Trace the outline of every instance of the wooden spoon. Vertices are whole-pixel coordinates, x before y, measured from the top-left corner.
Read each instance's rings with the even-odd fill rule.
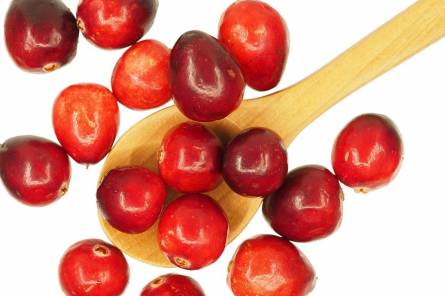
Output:
[[[420,0],[309,77],[298,83],[276,93],[257,99],[244,101],[239,108],[226,119],[208,124],[208,126],[226,141],[244,129],[257,126],[267,127],[277,132],[287,145],[311,122],[332,106],[349,94],[400,63],[445,35],[445,0]],[[162,139],[167,130],[179,123],[188,120],[173,106],[153,114],[139,122],[125,133],[110,152],[102,170],[100,180],[113,168],[131,165],[141,165],[157,171],[157,153]],[[125,234],[114,229],[99,215],[101,224],[109,239],[118,247],[130,256],[150,264],[161,266],[172,266],[159,250],[156,235],[157,224],[144,233],[135,235]],[[244,229],[256,212],[262,201],[260,198],[249,198],[241,197],[234,193],[223,183],[215,190],[209,193],[223,208],[227,214],[230,225],[230,242]]]

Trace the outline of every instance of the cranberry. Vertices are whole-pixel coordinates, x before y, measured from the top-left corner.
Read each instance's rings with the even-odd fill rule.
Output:
[[[287,153],[280,137],[272,131],[265,128],[253,128],[244,131],[234,138],[228,145],[224,156],[223,165],[223,175],[226,182],[232,189],[239,194],[249,196],[265,196],[273,192],[279,188],[285,179],[288,170],[287,157]]]
[[[79,32],[76,26],[76,21],[74,16],[64,3],[59,0],[13,0],[8,9],[5,22],[5,39],[7,48],[10,54],[17,65],[25,70],[37,72],[50,72],[71,61],[74,57],[76,53]]]
[[[248,85],[257,90],[268,90],[274,87],[279,83],[287,61],[289,46],[288,30],[285,21],[276,10],[267,4],[261,1],[251,0],[245,1],[237,1],[230,6],[225,12],[220,21],[219,34],[219,39],[239,64]]]
[[[196,281],[189,277],[181,275],[175,274],[167,274],[157,278],[152,281],[145,287],[140,296],[203,296],[205,295],[200,286]]]
[[[158,0],[81,0],[77,10],[77,18],[78,26],[85,37],[99,47],[111,49],[122,48],[126,47],[135,43],[151,28],[157,12],[158,4]]]
[[[385,185],[391,181],[396,174],[400,166],[403,152],[402,141],[398,131],[394,124],[388,117],[378,114],[365,114],[357,117],[347,124],[338,136],[335,142],[332,153],[332,164],[336,175],[341,182],[359,192],[365,192]]]
[[[129,277],[129,271],[127,262],[121,251],[115,247],[105,242],[95,239],[90,239],[81,241],[71,246],[66,252],[61,260],[59,267],[59,278],[62,288],[66,295],[71,296],[117,296],[122,294],[127,285]]]
[[[189,31],[181,36],[172,49],[170,67],[172,90],[176,106],[188,117],[193,120],[200,121],[212,121],[221,119],[227,116],[240,105],[244,93],[245,85],[244,79],[238,65],[234,60],[215,38],[201,31]]]
[[[140,167],[127,167],[115,169],[110,171],[103,180],[97,191],[97,199],[98,205],[105,219],[116,229],[127,233],[140,233],[145,231],[153,225],[157,219],[161,211],[167,195],[167,191],[161,178],[146,168]]]
[[[160,106],[167,102],[171,97],[171,92],[169,78],[169,65],[170,51],[165,45],[158,41],[152,40],[144,40],[134,45],[124,53],[117,63],[114,70],[112,80],[112,86],[113,92],[116,97],[121,103],[130,108],[139,110],[152,108]]]
[[[224,212],[221,208],[214,200],[207,196],[202,194],[188,194],[180,197],[171,203],[163,212],[160,219],[158,229],[158,238],[161,250],[168,258],[171,262],[179,267],[190,270],[199,269],[208,265],[216,261],[222,253],[226,245],[228,233],[228,221]]]
[[[42,206],[51,203],[65,194],[68,189],[70,178],[70,165],[68,157],[64,150],[58,145],[46,139],[33,136],[19,136],[7,140],[4,144],[0,146],[0,175],[6,187],[13,197],[28,205],[37,206]]]
[[[228,283],[235,296],[302,296],[308,294],[313,288],[315,284],[315,275],[312,266],[303,254],[290,242],[280,237],[269,235],[261,235],[243,242],[236,252],[229,266]]]
[[[68,153],[74,160],[80,163],[95,164],[105,157],[111,148],[117,133],[119,122],[119,111],[116,99],[109,90],[102,86],[95,84],[77,84],[69,87],[62,91],[54,103],[53,112],[53,124],[57,138]]]
[[[301,242],[306,242],[322,238],[327,236],[336,230],[341,221],[342,213],[342,202],[343,194],[339,183],[336,177],[327,169],[320,166],[311,165],[301,167],[294,170],[289,174],[281,188],[270,196],[265,199],[263,205],[263,212],[266,218],[269,223],[277,233],[288,239]]]
[[[161,145],[159,156],[159,166],[160,174],[167,184],[177,191],[189,193],[210,191],[215,188],[220,183],[221,177],[222,149],[222,145],[219,139],[209,130],[204,126],[198,123],[187,122],[178,125],[173,128],[165,135]]]

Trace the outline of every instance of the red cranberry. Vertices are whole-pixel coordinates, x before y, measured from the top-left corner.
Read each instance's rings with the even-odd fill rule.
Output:
[[[140,296],[203,296],[205,295],[200,286],[196,281],[189,277],[181,275],[175,274],[167,274],[157,278],[152,281],[145,287]]]
[[[61,0],[13,0],[10,5],[6,16],[5,25],[5,39],[7,48],[9,52],[16,64],[25,70],[37,72],[50,72],[71,61],[74,57],[76,53],[79,32],[76,26],[76,22],[75,18],[71,12]]]
[[[61,260],[59,267],[59,279],[63,290],[67,296],[117,296],[122,294],[127,285],[129,277],[129,272],[128,265],[125,258],[119,249],[105,242],[95,239],[89,239],[77,243],[71,246],[66,252]]]
[[[365,114],[357,117],[347,124],[338,136],[335,142],[332,153],[332,163],[335,173],[340,181],[346,185],[355,189],[361,192],[366,192],[384,185],[390,182],[396,174],[401,163],[402,156],[403,152],[402,141],[398,131],[394,124],[388,117],[377,114]]]
[[[228,222],[225,213],[215,201],[206,195],[200,194],[188,194],[180,197],[171,203],[163,212],[160,219],[158,229],[158,238],[161,250],[168,258],[171,262],[179,267],[190,270],[199,269],[208,265],[216,261],[222,253],[226,245],[228,233]]]
[[[111,49],[122,48],[132,45],[136,42],[151,28],[157,12],[158,4],[158,0],[81,0],[77,10],[77,18],[78,26],[85,37],[99,47]]]
[[[119,111],[116,99],[109,90],[102,86],[95,84],[77,84],[69,87],[62,91],[54,103],[53,112],[53,124],[57,138],[62,145],[71,157],[79,163],[94,164],[104,158],[111,148],[117,133],[119,122]]]
[[[165,135],[161,145],[159,156],[159,167],[160,173],[165,182],[175,190],[181,192],[191,193],[198,192],[206,192],[215,188],[220,183],[221,177],[222,145],[219,139],[209,130],[204,126],[198,123],[185,122],[173,128]]]
[[[244,131],[234,138],[227,146],[223,162],[223,175],[225,180],[232,190],[242,195],[251,196],[265,196],[273,192],[279,188],[283,182],[286,176],[288,168],[287,159],[287,153],[280,137],[272,131],[265,128],[253,128]]]
[[[113,92],[116,97],[121,103],[130,108],[139,110],[152,108],[160,106],[167,102],[171,97],[171,92],[169,78],[169,63],[170,51],[165,45],[158,41],[152,40],[144,40],[134,45],[124,53],[117,63],[114,70],[112,80],[112,86]]]
[[[68,157],[64,150],[58,145],[46,139],[33,136],[20,136],[9,139],[0,147],[0,175],[6,187],[13,197],[26,204],[34,206],[42,206],[51,203],[65,194],[68,189],[70,178],[70,165]]]
[[[267,4],[261,1],[251,0],[245,1],[237,1],[230,6],[225,12],[220,21],[219,34],[219,39],[239,64],[248,85],[257,90],[268,90],[274,87],[279,83],[287,61],[289,46],[288,30],[285,21],[276,10]]]
[[[266,218],[269,223],[277,233],[288,239],[301,242],[305,242],[323,238],[327,236],[336,230],[341,221],[342,213],[342,202],[343,194],[339,183],[336,177],[327,169],[323,167],[314,165],[301,167],[292,171],[288,176],[280,189],[264,200],[263,207],[263,212]]]
[[[140,233],[145,231],[151,227],[156,221],[161,211],[167,195],[167,191],[161,178],[146,168],[140,167],[127,167],[115,169],[110,171],[103,180],[97,191],[97,199],[98,205],[105,219],[116,229],[127,233]]]
[[[312,266],[303,254],[290,242],[280,237],[269,235],[262,235],[245,241],[237,250],[229,266],[228,283],[232,291],[235,296],[302,296],[308,294],[313,288],[315,284],[315,275]]]
[[[212,121],[221,119],[227,116],[239,106],[243,97],[245,85],[244,79],[238,65],[218,41],[217,39],[201,31],[189,31],[181,36],[172,49],[170,67],[172,90],[176,106],[188,117],[193,120],[200,121]]]

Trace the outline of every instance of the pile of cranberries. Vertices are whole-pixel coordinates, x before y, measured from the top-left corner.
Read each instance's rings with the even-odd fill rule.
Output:
[[[246,85],[260,91],[272,89],[279,83],[286,63],[289,45],[286,23],[275,9],[259,0],[240,0],[227,8],[220,20],[218,39],[202,31],[188,31],[181,36],[171,50],[158,40],[137,41],[152,27],[158,7],[158,0],[82,0],[79,4],[76,18],[60,0],[12,0],[6,16],[5,39],[10,54],[19,67],[29,71],[44,72],[52,71],[71,61],[75,55],[80,30],[86,38],[98,47],[110,49],[129,47],[117,62],[111,80],[111,90],[101,85],[86,83],[68,86],[57,97],[53,106],[53,127],[61,146],[41,137],[20,136],[9,139],[0,146],[0,176],[11,195],[25,204],[39,206],[50,204],[67,192],[70,179],[70,157],[80,164],[96,164],[106,156],[114,143],[119,126],[119,102],[129,108],[143,110],[161,106],[172,98],[178,109],[191,120],[172,127],[164,137],[158,152],[158,173],[138,166],[114,168],[106,174],[97,190],[97,204],[104,218],[117,230],[130,234],[143,233],[158,221],[157,235],[160,248],[170,262],[181,268],[191,270],[203,268],[218,260],[225,248],[229,232],[227,214],[207,193],[224,181],[242,198],[263,197],[263,215],[278,235],[259,235],[240,244],[229,265],[227,282],[235,296],[297,296],[309,294],[315,284],[315,271],[306,257],[292,242],[307,242],[321,239],[331,234],[339,227],[342,217],[343,192],[339,182],[360,192],[367,192],[387,184],[396,174],[402,160],[402,142],[397,129],[389,118],[378,114],[366,114],[357,117],[347,124],[337,137],[332,152],[333,173],[321,165],[307,165],[288,171],[288,160],[285,146],[277,133],[264,127],[254,127],[243,131],[224,145],[214,132],[201,123],[223,119],[240,106]],[[119,249],[103,241],[91,239],[76,243],[67,250],[60,263],[59,270],[60,283],[65,295],[92,295],[115,296],[123,294],[129,279],[129,265]],[[194,280],[186,276],[167,274],[153,280],[144,287],[141,296],[160,295],[204,296],[203,288]],[[167,204],[169,188],[180,195]]]

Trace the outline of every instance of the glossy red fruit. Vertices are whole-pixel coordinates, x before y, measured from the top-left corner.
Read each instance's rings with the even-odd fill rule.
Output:
[[[239,194],[247,196],[265,196],[270,194],[279,188],[285,179],[288,170],[287,153],[281,139],[277,134],[270,130],[265,128],[253,128],[244,131],[234,138],[227,146],[223,162],[223,175],[225,180],[232,190]]]
[[[401,138],[397,129],[393,122],[386,116],[378,114],[365,114],[355,118],[345,126],[338,136],[335,142],[332,153],[332,163],[335,173],[340,181],[346,185],[353,188],[357,191],[364,192],[383,186],[390,182],[396,174],[400,166],[403,155],[403,147]]]
[[[68,189],[70,178],[70,165],[68,157],[64,150],[58,145],[46,139],[34,136],[17,136],[9,139],[0,146],[0,176],[11,195],[20,201],[28,205],[39,206],[50,204],[65,194]]]
[[[147,169],[142,167],[126,167],[111,170],[103,180],[97,191],[97,203],[104,217],[108,223],[118,230],[128,233],[140,233],[145,231],[151,227],[156,221],[163,207],[167,194],[166,188],[161,178],[154,173]]]
[[[91,239],[81,241],[71,246],[66,252],[61,260],[59,267],[59,278],[62,289],[67,296],[115,296],[122,295],[127,285],[129,277],[129,271],[127,262],[121,251],[115,247],[103,241],[95,239]]]
[[[245,79],[248,85],[257,90],[268,90],[276,86],[279,82],[283,73],[288,56],[289,46],[288,29],[285,21],[276,10],[264,2],[253,0],[244,0],[233,3],[225,12],[221,18],[219,28],[219,39],[222,43],[236,60],[240,66]]]
[[[170,51],[165,45],[158,41],[154,40],[144,40],[134,45],[124,53],[115,66],[112,78],[112,86],[113,92],[117,99],[124,105],[133,109],[140,110],[154,108],[162,105],[168,101],[171,97],[171,93],[169,73],[169,65]]]
[[[8,51],[16,64],[24,70],[36,72],[49,72],[54,70],[71,61],[76,53],[79,34],[74,16],[62,1],[58,0],[13,0],[10,5],[6,15],[5,26],[5,40]]]
[[[159,156],[159,167],[160,173],[165,182],[176,191],[180,192],[189,193],[206,192],[215,188],[221,182],[221,170],[223,149],[220,140],[209,130],[204,126],[198,123],[186,122],[178,125],[173,128],[165,135],[161,145]]]
[[[172,91],[176,106],[189,118],[196,121],[212,121],[224,118],[237,108],[241,103],[245,87],[245,83],[240,68],[234,60],[222,46],[217,39],[201,31],[189,31],[181,36],[173,47],[171,54],[170,68]]]
[[[342,215],[342,204],[343,194],[338,180],[329,170],[323,167],[314,165],[309,165],[298,168],[290,172],[281,188],[265,199],[263,205],[263,212],[267,221],[277,233],[286,238],[294,241],[305,242],[323,238],[334,232],[340,224]]]
[[[237,250],[229,266],[228,284],[235,296],[301,296],[306,295],[312,290],[315,285],[315,274],[311,265],[304,255],[290,242],[280,237],[269,235],[261,235],[245,241],[240,246]]]
[[[202,194],[188,194],[180,197],[171,203],[163,212],[160,219],[158,229],[158,238],[161,250],[175,266],[191,270],[199,269],[208,265],[216,261],[222,253],[226,245],[228,233],[228,221],[224,212],[221,208],[214,200],[207,196]]]
[[[112,49],[123,48],[131,45],[138,41],[151,27],[154,21],[157,12],[158,4],[158,0],[81,0],[78,6],[77,13],[77,19],[78,27],[86,38],[96,45],[102,48]]]
[[[204,292],[200,286],[196,281],[189,277],[181,275],[175,274],[166,274],[155,279],[148,284],[143,290],[140,296],[205,296]]]
[[[102,86],[95,84],[76,84],[67,88],[60,93],[55,102],[53,108],[53,126],[57,137],[59,141],[71,157],[78,163],[91,164],[95,164],[105,157],[111,148],[117,134],[119,123],[119,111],[116,99],[108,89]]]

